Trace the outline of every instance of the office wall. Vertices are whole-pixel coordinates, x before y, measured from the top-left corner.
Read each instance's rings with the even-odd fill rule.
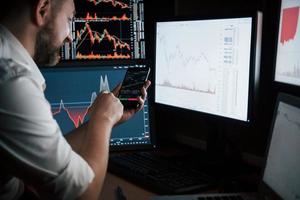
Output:
[[[229,14],[235,12],[246,12],[250,10],[261,9],[262,7],[262,0],[209,0],[175,0],[175,15],[192,15],[201,13],[202,14],[207,14],[211,15],[213,13],[218,13]]]

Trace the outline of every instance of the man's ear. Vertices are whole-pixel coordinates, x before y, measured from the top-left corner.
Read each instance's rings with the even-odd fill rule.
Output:
[[[50,15],[51,6],[50,4],[50,0],[37,0],[37,3],[35,7],[34,14],[35,23],[39,26],[43,26],[47,22],[48,18]]]

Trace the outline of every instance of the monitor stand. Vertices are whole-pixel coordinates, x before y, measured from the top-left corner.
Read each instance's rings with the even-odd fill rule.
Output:
[[[209,157],[212,157],[212,159],[216,159],[217,162],[228,162],[232,163],[241,162],[241,153],[237,146],[232,140],[229,135],[229,131],[228,124],[225,125],[224,123],[216,122],[215,127],[214,125],[215,129],[210,133],[209,134],[207,140],[207,153]]]

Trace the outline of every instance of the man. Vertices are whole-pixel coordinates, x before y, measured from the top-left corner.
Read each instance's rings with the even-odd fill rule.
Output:
[[[0,9],[0,150],[0,199],[19,199],[29,187],[40,199],[97,199],[101,190],[107,167],[110,134],[113,126],[128,119],[143,107],[144,100],[147,94],[146,90],[150,84],[149,80],[142,90],[142,95],[139,99],[139,109],[123,111],[123,106],[115,96],[120,88],[119,85],[112,93],[106,92],[99,95],[89,111],[90,117],[89,122],[68,134],[66,140],[62,135],[60,130],[52,115],[50,106],[44,96],[45,82],[36,64],[41,65],[55,65],[59,59],[59,50],[63,43],[71,41],[69,26],[74,14],[74,5],[73,0],[9,0],[4,8],[3,4]]]

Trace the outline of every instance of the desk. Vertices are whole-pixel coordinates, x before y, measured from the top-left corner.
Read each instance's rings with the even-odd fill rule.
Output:
[[[157,195],[157,194],[150,192],[136,185],[131,183],[126,180],[119,177],[110,173],[107,173],[104,183],[103,187],[99,200],[117,200],[115,193],[117,186],[121,187],[124,193],[124,194],[127,198],[127,200],[149,200],[151,196],[153,196]]]

